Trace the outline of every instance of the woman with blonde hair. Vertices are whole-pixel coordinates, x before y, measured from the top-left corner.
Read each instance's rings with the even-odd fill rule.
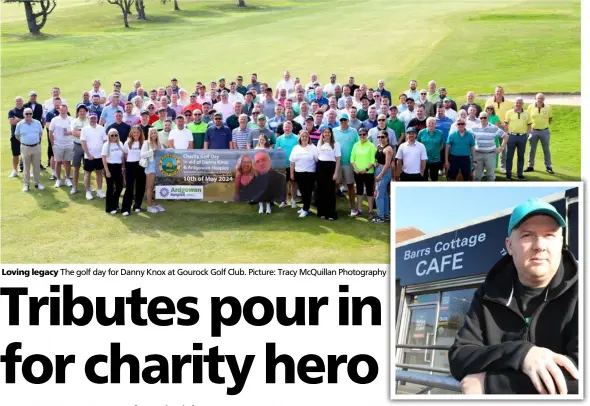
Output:
[[[145,190],[145,173],[144,168],[139,165],[141,151],[144,141],[142,130],[137,126],[133,126],[130,131],[128,138],[123,147],[124,154],[124,159],[126,163],[124,172],[126,187],[123,198],[122,211],[122,216],[128,216],[131,211],[132,202],[135,201],[134,206],[135,212],[140,212]]]
[[[252,191],[248,191],[248,187],[254,179],[256,175],[252,159],[249,154],[243,154],[239,159],[236,167],[235,188],[235,201],[243,201],[250,200]],[[259,214],[264,214],[264,202],[259,202]],[[270,202],[267,202],[267,214],[270,214]]]
[[[119,199],[121,194],[123,178],[122,174],[124,169],[123,146],[119,138],[119,132],[115,129],[108,130],[108,140],[103,144],[102,151],[102,160],[107,183],[106,204],[105,212],[115,215],[118,211]]]
[[[148,207],[147,211],[151,213],[156,213],[166,211],[163,207],[155,202],[153,197],[153,193],[155,182],[156,163],[155,156],[156,151],[162,148],[158,136],[158,131],[153,127],[149,129],[148,135],[148,139],[143,143],[140,154],[141,158],[140,167],[145,167],[145,188],[147,192],[147,201]]]

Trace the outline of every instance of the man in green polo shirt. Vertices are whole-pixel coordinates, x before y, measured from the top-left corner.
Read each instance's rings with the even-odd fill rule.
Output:
[[[167,118],[167,109],[162,107],[158,110],[159,120],[155,121],[152,125],[153,127],[157,129],[158,132],[161,132],[164,128],[164,124]],[[172,129],[173,129],[177,128],[174,122],[172,122]]]
[[[204,145],[204,140],[206,131],[208,126],[202,119],[203,112],[197,108],[193,113],[194,120],[186,126],[191,132],[193,137],[193,141],[194,149],[203,149]]]
[[[398,141],[397,145],[401,145],[405,140],[405,125],[403,121],[397,118],[398,111],[397,106],[393,105],[389,109],[390,114],[386,124],[388,128],[392,129],[395,133]]]
[[[364,97],[361,97],[361,104],[362,108],[357,110],[357,117],[360,121],[364,121],[368,119],[368,114],[369,104],[370,104],[369,100],[366,96],[362,96]]]

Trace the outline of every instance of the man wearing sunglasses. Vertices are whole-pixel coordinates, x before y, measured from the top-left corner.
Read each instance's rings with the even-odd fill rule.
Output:
[[[419,98],[416,103],[423,106],[424,108],[425,113],[426,117],[435,117],[436,115],[436,108],[434,104],[428,100],[427,95],[428,94],[426,90],[425,89],[421,89]]]
[[[189,111],[185,111],[184,115],[188,123],[187,128],[191,131],[193,138],[193,149],[203,149],[205,136],[207,129],[207,124],[202,120],[203,116],[203,112],[199,109],[193,111],[192,117],[192,121],[188,121],[191,116]]]
[[[44,188],[40,183],[41,148],[40,144],[43,134],[43,127],[39,121],[33,119],[33,110],[30,108],[25,108],[23,112],[24,119],[16,124],[14,135],[16,139],[20,142],[20,148],[23,159],[24,166],[23,185],[23,192],[29,192],[30,174],[30,168],[33,164],[33,175],[35,186],[38,190],[44,190]]]
[[[460,172],[464,181],[471,181],[471,162],[477,170],[477,161],[475,153],[475,142],[471,133],[466,130],[466,121],[460,118],[456,121],[457,131],[451,132],[448,137],[445,150],[445,166],[447,170],[447,179],[454,182]],[[470,159],[472,156],[472,162]]]
[[[480,124],[474,127],[470,130],[473,135],[475,141],[476,159],[479,164],[476,168],[475,173],[475,181],[481,181],[484,169],[487,174],[487,179],[489,183],[495,181],[495,170],[497,157],[506,146],[508,139],[508,135],[499,127],[489,124],[489,116],[487,112],[481,112],[479,115]],[[502,145],[498,148],[495,143],[496,137],[502,138]]]
[[[228,126],[223,123],[223,114],[220,112],[216,112],[214,115],[214,124],[208,127],[205,137],[204,146],[204,150],[211,149],[230,149],[232,140],[232,133]]]
[[[387,127],[386,122],[387,118],[384,114],[380,114],[377,119],[378,125],[368,131],[368,140],[371,141],[377,148],[380,144],[378,136],[382,131],[387,131],[389,144],[394,148],[397,143],[397,135],[392,129]]]

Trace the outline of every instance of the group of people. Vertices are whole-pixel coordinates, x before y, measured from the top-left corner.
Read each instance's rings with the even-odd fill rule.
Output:
[[[137,80],[129,94],[122,92],[122,83],[116,80],[110,93],[103,88],[100,80],[94,80],[91,89],[82,93],[80,102],[69,104],[57,86],[52,89],[50,98],[41,103],[33,90],[26,101],[19,95],[8,115],[11,128],[12,170],[10,178],[24,170],[23,191],[29,191],[31,165],[34,186],[41,190],[40,171],[50,168],[55,187],[69,186],[73,195],[78,192],[80,168],[84,169],[84,186],[87,199],[109,197],[106,210],[115,214],[119,209],[118,199],[124,184],[126,188],[121,211],[124,215],[141,210],[143,195],[154,187],[154,153],[158,148],[191,149],[229,149],[282,148],[287,150],[287,188],[294,206],[297,184],[303,201],[302,216],[309,214],[310,189],[316,191],[315,203],[323,207],[327,197],[329,209],[319,217],[335,218],[331,196],[321,196],[334,181],[337,196],[347,192],[352,217],[362,215],[363,195],[369,199],[369,216],[379,222],[388,218],[388,199],[385,187],[390,178],[403,181],[436,180],[444,173],[448,179],[480,180],[485,172],[489,181],[494,181],[498,157],[506,179],[512,179],[513,154],[518,154],[517,177],[524,180],[523,171],[533,171],[537,142],[542,141],[547,172],[553,173],[549,148],[551,111],[542,94],[524,111],[522,98],[512,102],[504,98],[504,91],[500,86],[482,108],[475,101],[476,93],[470,92],[460,109],[443,88],[431,81],[426,89],[418,90],[416,80],[410,81],[408,90],[400,94],[397,106],[381,79],[375,88],[356,84],[354,76],[341,86],[334,73],[323,86],[314,73],[305,85],[286,70],[274,89],[259,81],[255,72],[246,85],[241,75],[228,83],[223,77],[206,85],[198,81],[190,92],[180,87],[175,77],[164,87],[147,90]],[[47,135],[47,168],[40,164],[45,131]],[[148,210],[154,213],[164,210],[148,194]],[[524,170],[524,156],[527,138],[531,144],[528,167]],[[107,180],[107,196],[102,191],[103,172]],[[96,190],[91,184],[91,173],[96,172]],[[377,200],[378,216],[373,213],[373,198]]]

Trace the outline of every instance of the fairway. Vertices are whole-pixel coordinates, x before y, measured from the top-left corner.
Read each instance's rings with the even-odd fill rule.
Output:
[[[114,80],[121,80],[125,94],[130,91],[134,80],[140,79],[145,89],[166,85],[173,76],[179,79],[179,86],[192,90],[196,81],[206,83],[219,77],[234,78],[241,73],[247,82],[251,71],[274,88],[286,69],[307,84],[311,72],[316,72],[323,83],[333,71],[341,84],[351,75],[373,88],[379,78],[394,95],[407,89],[409,79],[417,79],[419,88],[426,87],[429,80],[435,79],[459,105],[465,102],[465,92],[492,93],[496,85],[503,85],[507,93],[556,92],[580,92],[580,1],[498,0],[490,3],[424,0],[378,0],[344,1],[310,0],[248,0],[248,7],[241,10],[233,0],[204,1],[178,0],[182,11],[174,11],[171,2],[162,7],[159,0],[145,0],[148,22],[139,22],[130,15],[131,28],[125,30],[119,8],[92,0],[61,0],[37,39],[28,36],[23,8],[17,4],[2,4],[2,162],[1,169],[2,261],[8,263],[240,263],[389,263],[389,225],[348,218],[346,201],[339,199],[339,221],[329,222],[312,217],[298,219],[293,209],[278,209],[270,216],[258,216],[256,206],[233,203],[161,202],[169,211],[156,215],[109,216],[104,213],[104,200],[86,201],[82,192],[71,197],[65,188],[53,189],[49,170],[41,174],[45,192],[22,193],[22,178],[8,179],[11,168],[7,111],[14,107],[14,97],[36,89],[40,103],[49,98],[52,86],[60,86],[70,106],[80,100],[82,91],[91,89],[93,78],[101,78],[104,90],[111,91]],[[556,176],[537,171],[526,178],[533,180],[580,180],[580,107],[554,106],[551,145]],[[537,170],[542,169],[542,149],[538,146]]]

